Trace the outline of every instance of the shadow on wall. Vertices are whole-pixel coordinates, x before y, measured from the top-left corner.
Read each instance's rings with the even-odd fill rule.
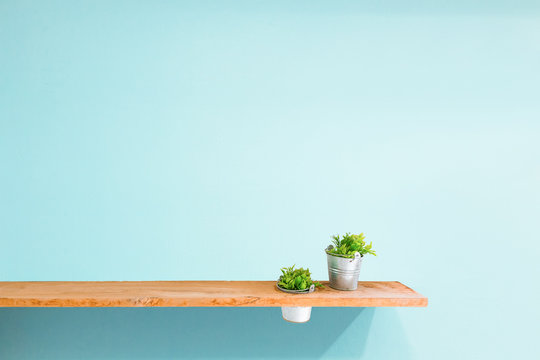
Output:
[[[310,322],[303,324],[292,324],[282,320],[280,308],[69,308],[13,308],[0,310],[0,359],[19,359],[30,358],[49,359],[136,358],[252,358],[286,357],[303,358],[322,357],[347,329],[351,328],[354,346],[346,339],[341,339],[348,343],[346,351],[340,347],[326,354],[332,357],[362,358],[375,310],[374,308],[314,308]]]

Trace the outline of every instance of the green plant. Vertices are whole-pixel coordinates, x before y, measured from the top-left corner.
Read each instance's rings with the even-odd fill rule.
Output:
[[[367,246],[365,240],[364,242],[365,237],[363,233],[357,235],[348,233],[346,233],[341,239],[340,235],[332,236],[333,249],[326,251],[330,254],[348,258],[354,258],[356,251],[362,256],[366,254],[376,255],[375,251],[372,249],[372,245],[371,241]]]
[[[295,265],[289,267],[285,267],[281,269],[282,274],[279,279],[278,282],[279,287],[289,290],[304,290],[309,289],[313,283],[316,287],[323,287],[323,285],[318,282],[311,279],[311,274],[309,269],[302,269],[304,268],[295,269]]]

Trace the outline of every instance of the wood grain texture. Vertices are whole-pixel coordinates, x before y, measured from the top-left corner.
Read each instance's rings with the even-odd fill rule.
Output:
[[[268,307],[291,306],[343,307],[422,307],[427,306],[428,299],[406,286],[398,282],[360,282],[357,291],[339,291],[332,289],[324,282],[325,287],[310,294],[288,294],[277,289],[274,281],[136,281],[116,282],[112,281],[102,282],[59,282],[0,282],[0,307]]]

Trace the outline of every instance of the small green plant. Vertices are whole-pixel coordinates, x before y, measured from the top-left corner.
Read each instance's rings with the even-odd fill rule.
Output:
[[[340,235],[332,236],[333,249],[326,251],[330,254],[348,258],[354,258],[356,252],[360,253],[361,257],[367,254],[376,255],[375,251],[372,249],[372,245],[371,241],[367,246],[365,240],[364,242],[365,237],[363,233],[357,235],[348,233],[346,233],[341,239]]]
[[[289,267],[285,267],[281,269],[282,274],[279,279],[278,282],[279,287],[289,290],[305,290],[310,288],[313,283],[317,287],[322,287],[324,286],[320,283],[311,279],[311,274],[309,269],[302,269],[304,268],[295,269],[295,265]]]

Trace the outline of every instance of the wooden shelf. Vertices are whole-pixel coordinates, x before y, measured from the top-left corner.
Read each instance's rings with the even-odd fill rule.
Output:
[[[344,307],[427,307],[428,299],[406,286],[398,282],[360,282],[357,291],[339,291],[329,288],[327,282],[323,282],[326,288],[318,289],[313,293],[298,295],[285,293],[277,289],[274,281],[149,281],[103,282],[60,282],[0,282],[0,307],[269,307],[292,306]]]

